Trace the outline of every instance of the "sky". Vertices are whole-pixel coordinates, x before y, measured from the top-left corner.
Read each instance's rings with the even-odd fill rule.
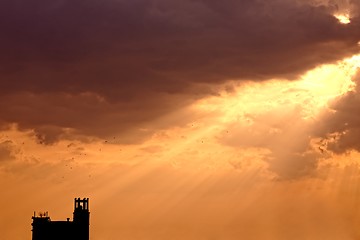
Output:
[[[49,1],[1,0],[0,7],[0,182],[1,196],[0,233],[3,240],[31,239],[31,218],[34,212],[48,211],[52,220],[65,220],[72,215],[74,197],[90,197],[90,235],[92,240],[122,239],[127,240],[216,240],[259,239],[270,240],[305,239],[360,240],[360,98],[360,2],[356,0],[222,0],[55,0]]]

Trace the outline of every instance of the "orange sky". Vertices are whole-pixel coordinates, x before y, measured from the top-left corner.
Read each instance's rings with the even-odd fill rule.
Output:
[[[73,197],[90,197],[91,235],[92,240],[129,239],[229,240],[236,239],[360,239],[359,177],[360,173],[360,107],[359,3],[350,1],[316,2],[303,0],[295,1],[229,1],[222,4],[215,1],[125,1],[100,3],[94,0],[87,3],[63,1],[15,4],[6,0],[0,15],[0,20],[7,20],[6,38],[0,41],[1,57],[0,106],[0,186],[2,190],[0,222],[1,239],[31,239],[31,217],[34,211],[48,211],[52,220],[64,220],[72,215]]]

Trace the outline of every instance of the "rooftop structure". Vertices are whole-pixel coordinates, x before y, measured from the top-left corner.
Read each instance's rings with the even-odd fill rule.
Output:
[[[89,218],[90,214],[89,209],[89,199],[87,198],[82,199],[78,198],[74,198],[74,206],[73,221],[70,221],[70,217],[65,221],[52,221],[48,215],[48,213],[42,213],[37,216],[34,213],[32,225],[32,240],[89,240]]]

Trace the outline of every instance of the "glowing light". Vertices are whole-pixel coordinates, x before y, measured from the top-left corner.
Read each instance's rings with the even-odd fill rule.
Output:
[[[205,110],[214,111],[214,108],[221,106],[221,108],[224,112],[223,116],[225,122],[230,118],[232,120],[238,117],[240,111],[250,113],[267,111],[285,103],[291,105],[300,105],[304,111],[305,118],[312,117],[317,114],[320,109],[327,106],[328,101],[353,89],[354,85],[352,78],[357,71],[360,65],[360,55],[355,55],[336,64],[323,65],[316,68],[303,75],[298,81],[288,82],[278,80],[274,80],[266,82],[244,84],[238,87],[235,92],[229,94],[225,92],[221,94],[224,98],[203,99],[197,106]]]
[[[338,21],[342,24],[349,24],[351,22],[349,14],[337,14],[333,16],[338,19]]]
[[[360,55],[355,55],[349,58],[344,60],[344,63],[349,67],[348,71],[349,69],[349,74],[352,75],[357,74],[355,73],[359,70],[360,66]],[[360,41],[358,44],[360,45]]]

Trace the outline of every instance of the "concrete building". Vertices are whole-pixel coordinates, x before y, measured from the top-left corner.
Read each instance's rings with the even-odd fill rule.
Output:
[[[35,216],[35,213],[32,219],[32,240],[89,240],[89,219],[90,215],[89,208],[89,199],[87,198],[81,199],[76,197],[74,201],[74,206],[73,221],[70,221],[70,217],[65,221],[52,221],[47,213],[41,214],[39,216]]]

